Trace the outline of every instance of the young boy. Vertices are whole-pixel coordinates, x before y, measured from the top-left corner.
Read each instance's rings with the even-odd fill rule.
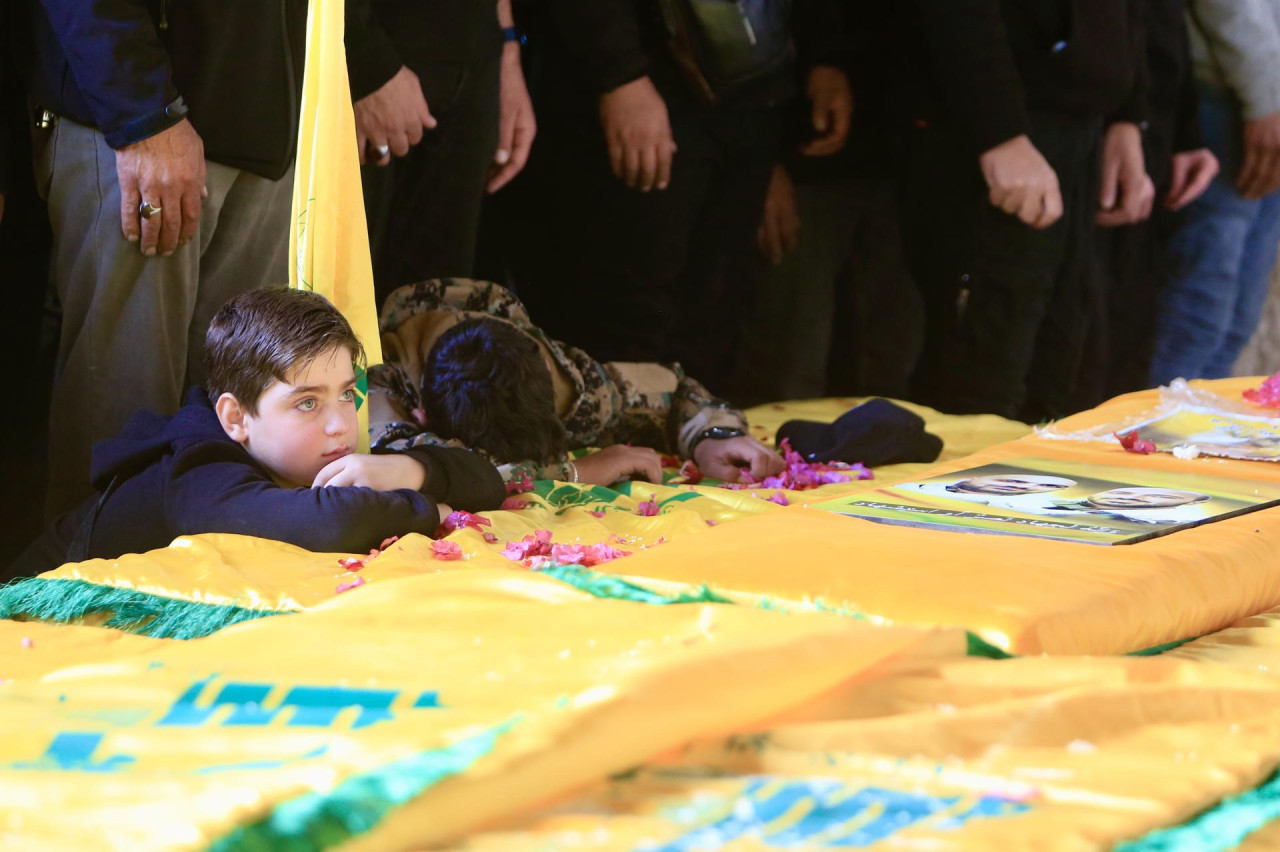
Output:
[[[184,406],[173,418],[139,411],[119,436],[94,447],[92,478],[97,494],[76,510],[60,518],[14,565],[15,576],[32,575],[66,562],[162,548],[178,535],[221,532],[272,538],[317,551],[365,552],[390,536],[414,532],[432,534],[448,504],[472,510],[495,508],[504,498],[503,482],[493,466],[465,449],[418,447],[391,455],[358,455],[356,365],[364,359],[363,348],[344,317],[320,294],[273,287],[244,293],[228,302],[213,319],[206,337],[207,390],[191,389]]]
[[[757,479],[780,473],[785,466],[780,456],[746,434],[746,418],[672,364],[598,362],[580,350],[547,338],[531,321],[519,299],[497,283],[442,278],[401,287],[389,296],[380,318],[385,363],[373,369],[370,376],[370,425],[375,448],[404,449],[447,441],[485,451],[507,479],[549,479],[607,485],[630,476],[661,482],[659,450],[695,460],[706,476],[737,482],[745,468]],[[567,459],[568,447],[604,446],[603,450],[572,460]]]

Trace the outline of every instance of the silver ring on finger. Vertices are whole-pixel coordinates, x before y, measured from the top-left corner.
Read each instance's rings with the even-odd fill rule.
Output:
[[[378,145],[375,149],[379,156],[383,158],[387,157],[390,153],[390,149],[389,145]]]
[[[162,207],[153,203],[144,201],[139,205],[139,215],[144,219],[150,219],[162,213]]]

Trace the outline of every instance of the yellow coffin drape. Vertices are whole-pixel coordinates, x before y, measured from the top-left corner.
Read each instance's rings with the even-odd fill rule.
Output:
[[[354,119],[347,74],[344,43],[344,4],[338,0],[312,0],[309,8],[306,63],[300,117],[290,237],[290,286],[313,290],[327,297],[347,318],[365,346],[370,366],[381,361],[371,262],[358,163]],[[368,450],[367,408],[362,404],[368,386],[361,371],[358,389],[361,450]]]

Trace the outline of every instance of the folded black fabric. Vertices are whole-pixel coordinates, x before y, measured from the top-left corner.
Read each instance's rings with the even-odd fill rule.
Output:
[[[861,462],[871,468],[889,464],[931,462],[937,459],[943,447],[943,440],[925,430],[923,418],[884,399],[873,399],[851,409],[831,424],[802,420],[788,421],[781,426],[776,436],[779,446],[784,439],[808,461],[826,462],[841,461],[850,463]]]

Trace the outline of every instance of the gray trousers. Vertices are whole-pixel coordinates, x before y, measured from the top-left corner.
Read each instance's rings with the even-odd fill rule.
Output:
[[[76,506],[92,492],[89,477],[92,444],[116,435],[139,408],[170,415],[179,408],[185,386],[203,382],[203,336],[214,313],[231,297],[246,290],[287,280],[288,229],[292,192],[292,172],[276,182],[214,162],[207,162],[207,191],[196,237],[169,257],[146,257],[122,236],[115,154],[98,131],[62,118],[35,154],[36,178],[46,198],[53,235],[51,275],[62,312],[62,328],[51,404],[49,486],[46,510],[51,517]]]

